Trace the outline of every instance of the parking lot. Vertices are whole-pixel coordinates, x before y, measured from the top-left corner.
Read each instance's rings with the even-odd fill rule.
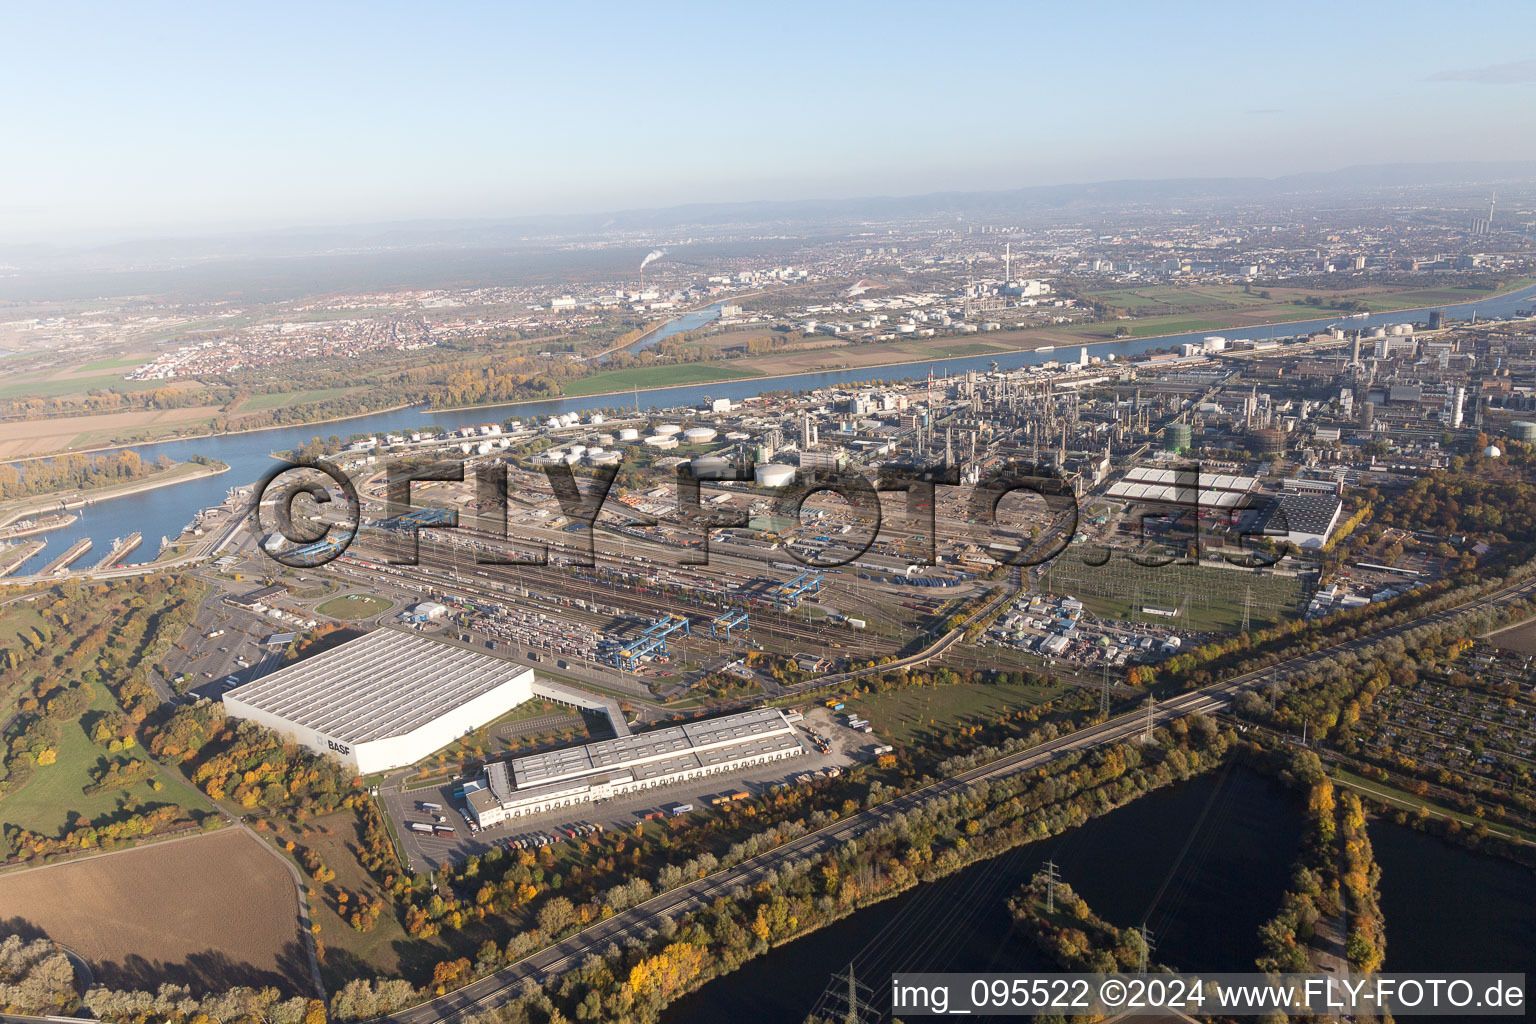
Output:
[[[381,790],[381,798],[394,824],[411,871],[422,871],[460,862],[493,846],[537,832],[555,834],[564,842],[571,838],[555,830],[579,824],[601,825],[604,829],[629,828],[649,814],[678,804],[693,803],[697,815],[711,812],[710,799],[741,790],[757,797],[775,784],[792,784],[804,774],[820,775],[830,769],[839,771],[856,761],[873,757],[873,748],[882,742],[877,736],[859,733],[835,722],[824,707],[809,715],[806,724],[831,740],[829,754],[818,753],[803,729],[799,735],[804,754],[782,761],[618,797],[606,801],[508,821],[473,835],[462,811],[464,801],[453,798],[453,791],[462,781],[411,791]],[[427,835],[411,831],[410,822],[435,823],[434,816],[419,809],[422,801],[442,805],[441,813],[455,830],[454,836]]]

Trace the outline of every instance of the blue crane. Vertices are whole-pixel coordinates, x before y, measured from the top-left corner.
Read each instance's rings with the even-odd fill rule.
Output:
[[[727,642],[731,639],[732,630],[739,627],[744,630],[750,628],[748,613],[745,608],[735,608],[717,617],[711,621],[711,636],[718,639],[722,631]]]
[[[632,670],[645,656],[657,651],[665,654],[667,638],[680,630],[685,636],[690,635],[690,621],[686,616],[673,614],[659,619],[646,628],[636,639],[636,641],[617,653],[614,658],[614,665],[625,670]]]
[[[825,578],[824,574],[808,570],[802,573],[794,580],[778,588],[775,592],[775,600],[782,609],[797,608],[804,594],[819,595],[820,586]]]

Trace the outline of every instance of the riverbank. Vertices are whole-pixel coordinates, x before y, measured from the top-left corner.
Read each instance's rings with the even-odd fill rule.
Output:
[[[317,419],[223,431],[208,431],[192,434],[171,434],[160,438],[107,444],[84,448],[76,448],[33,454],[0,460],[15,465],[54,458],[68,454],[90,455],[176,442],[183,442],[260,433],[266,431],[291,429],[325,424],[383,414],[418,407],[421,403],[398,403],[393,405],[345,415]]]
[[[809,367],[782,371],[762,369],[756,360],[774,357],[750,357],[745,360],[723,360],[691,364],[666,364],[655,369],[727,367],[733,363],[745,363],[752,373],[727,372],[700,379],[644,384],[645,389],[736,383],[760,378],[770,382],[824,374],[853,373],[948,359],[1005,358],[1031,354],[1052,346],[1062,349],[1151,342],[1188,336],[1188,329],[1148,335],[1137,334],[1134,320],[1077,325],[1070,328],[1044,328],[1029,332],[1003,332],[1029,336],[1031,343],[971,352],[970,347],[985,344],[971,335],[936,340],[931,352],[894,353],[888,358],[862,365]],[[567,390],[558,395],[437,408],[413,402],[399,403],[350,414],[218,432],[206,431],[193,434],[170,434],[163,438],[101,445],[69,451],[96,453],[211,438],[231,437],[271,430],[293,430],[358,420],[418,407],[425,416],[518,406],[572,399],[605,398],[633,392],[633,386],[583,392]],[[1294,318],[1247,322],[1234,318],[1206,321],[1198,334],[1237,330],[1252,333],[1308,322],[1343,322],[1348,313],[1319,308],[1297,308]],[[1531,285],[1524,281],[1467,302],[1398,307],[1371,311],[1371,318],[1399,317],[1404,314],[1475,305],[1509,296]],[[1121,339],[1068,333],[1099,327],[1111,330],[1120,325],[1129,326],[1133,334]],[[19,464],[61,454],[57,452],[36,453],[5,460]],[[1160,318],[1142,318],[1141,323]]]
[[[522,406],[568,398],[590,399],[631,395],[634,385],[594,391],[572,390],[573,386],[604,374],[675,370],[678,378],[641,382],[640,390],[732,383],[761,379],[774,381],[827,374],[860,373],[931,360],[936,363],[949,358],[1005,357],[1061,350],[1064,358],[1074,355],[1070,349],[1112,346],[1130,341],[1151,343],[1184,337],[1188,330],[1118,338],[1071,334],[1067,330],[1119,326],[1105,322],[1079,325],[1070,329],[1039,329],[1035,331],[1004,332],[1004,336],[1012,335],[1027,338],[1031,343],[993,347],[985,339],[968,335],[936,339],[938,352],[909,351],[890,354],[890,358],[839,365],[826,364],[791,370],[765,368],[762,363],[777,360],[772,356],[668,365],[604,372],[570,382],[563,394],[430,409],[431,413],[466,413],[481,409]],[[1327,319],[1332,310],[1299,308],[1293,318],[1246,323],[1214,322],[1200,329],[1206,332],[1241,329],[1247,334]],[[1371,317],[1391,317],[1446,308],[1443,304],[1372,311]],[[1489,299],[1503,297],[1531,286],[1527,280],[1517,286],[1487,294]],[[1348,314],[1339,312],[1330,319],[1343,323]],[[860,347],[849,347],[848,352],[857,353]],[[968,350],[985,345],[986,351]],[[961,345],[968,351],[951,351]],[[706,373],[716,366],[722,372]]]
[[[228,472],[230,467],[224,464],[214,465],[191,462],[182,462],[146,478],[108,486],[83,490],[75,489],[15,499],[0,506],[0,528],[30,515],[38,515],[65,509],[79,508],[99,502]]]

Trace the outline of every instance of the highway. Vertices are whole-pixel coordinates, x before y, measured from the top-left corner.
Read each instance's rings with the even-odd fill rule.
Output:
[[[818,855],[876,830],[897,815],[913,810],[925,800],[962,790],[975,783],[1017,775],[1073,752],[1128,739],[1146,727],[1146,711],[1139,709],[992,762],[853,815],[740,864],[662,894],[584,930],[469,986],[384,1018],[395,1024],[443,1024],[515,997],[526,978],[539,983],[574,966],[586,956],[649,927],[662,915],[674,917],[706,907],[715,897],[739,885],[749,885],[787,861]],[[1198,712],[1213,713],[1226,709],[1237,694],[1321,660],[1371,645],[1421,626],[1442,623],[1477,606],[1498,606],[1536,593],[1535,579],[1505,587],[1468,603],[1305,654],[1278,667],[1262,669],[1174,697],[1156,706],[1153,715],[1157,725]]]

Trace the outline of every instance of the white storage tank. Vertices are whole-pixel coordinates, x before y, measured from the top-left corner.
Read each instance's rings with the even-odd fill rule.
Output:
[[[693,460],[690,465],[694,476],[699,479],[721,479],[731,474],[732,468],[729,460],[720,456],[701,456]]]
[[[587,447],[582,444],[578,443],[570,446],[570,452],[579,456],[580,455],[587,451]]]
[[[620,453],[608,451],[588,451],[587,458],[590,463],[595,466],[606,466],[617,465],[620,461]]]
[[[618,438],[619,441],[632,442],[639,439],[639,433],[637,429],[633,428],[622,428],[619,433]]]
[[[657,433],[646,438],[644,442],[647,446],[659,449],[673,449],[677,447],[679,443],[676,436]]]
[[[688,444],[703,444],[714,440],[718,435],[715,429],[707,427],[692,427],[683,432],[683,437]]]
[[[756,485],[771,487],[782,487],[790,485],[794,481],[795,471],[794,467],[781,464],[761,464],[756,467],[754,473]]]
[[[589,422],[593,425],[601,425],[604,421],[604,417],[599,413],[592,413]]]
[[[1406,336],[1412,334],[1413,328],[1411,324],[1393,324],[1388,329],[1388,334],[1392,336]]]
[[[749,439],[750,435],[744,432],[738,431],[733,431],[725,434],[725,439],[731,441],[744,441]]]
[[[614,434],[599,434],[596,439],[598,445],[603,447],[610,446],[615,442]]]
[[[683,427],[673,424],[661,424],[656,429],[656,434],[663,436],[673,436],[682,432]]]

